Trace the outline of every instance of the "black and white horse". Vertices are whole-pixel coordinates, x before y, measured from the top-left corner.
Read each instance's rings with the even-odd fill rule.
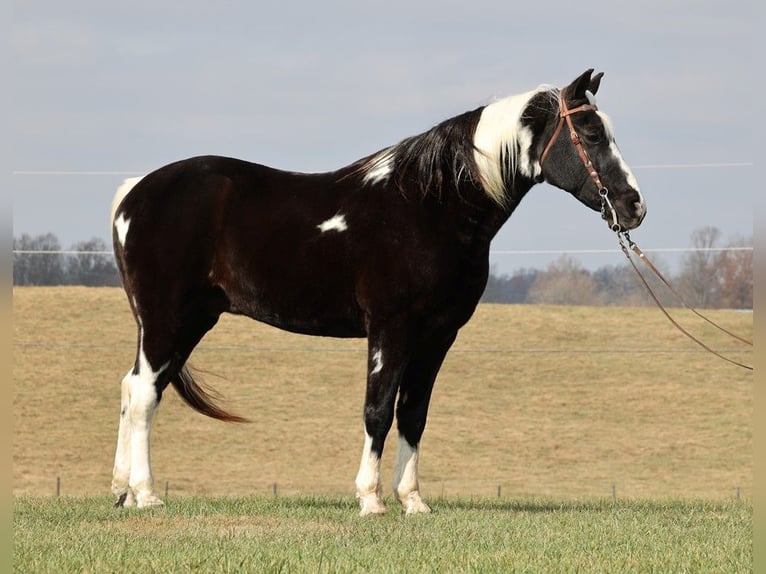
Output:
[[[292,332],[330,337],[366,337],[368,341],[367,384],[363,415],[365,441],[355,485],[362,515],[385,512],[379,468],[385,439],[396,413],[399,439],[392,490],[407,514],[430,512],[420,495],[418,481],[419,445],[437,372],[460,329],[472,315],[488,280],[490,241],[533,185],[545,181],[566,191],[602,216],[615,231],[637,228],[646,212],[636,181],[617,148],[609,118],[596,108],[594,97],[602,77],[587,71],[562,90],[547,86],[499,100],[443,122],[429,130],[333,172],[314,174],[293,173],[235,159],[215,156],[197,157],[167,165],[139,179],[127,180],[118,190],[111,209],[114,250],[128,300],[139,329],[135,363],[122,381],[121,408],[112,486],[119,505],[144,507],[163,504],[154,490],[150,459],[150,435],[153,418],[163,392],[170,383],[189,405],[203,414],[220,420],[243,421],[225,411],[194,381],[185,364],[194,348],[223,312],[241,314]]]

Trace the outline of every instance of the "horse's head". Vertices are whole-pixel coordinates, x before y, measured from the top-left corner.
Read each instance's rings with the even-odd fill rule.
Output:
[[[551,184],[571,193],[580,201],[592,209],[601,211],[603,217],[614,231],[626,231],[638,227],[646,214],[646,208],[637,181],[622,156],[615,142],[610,119],[602,112],[597,110],[594,97],[601,81],[602,73],[592,76],[593,69],[587,71],[558,93],[557,113],[546,126],[546,136],[541,139],[542,152],[539,159],[542,170],[542,177]]]

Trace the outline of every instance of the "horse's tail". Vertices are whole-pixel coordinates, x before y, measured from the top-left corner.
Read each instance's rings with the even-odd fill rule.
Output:
[[[206,390],[196,382],[188,367],[184,366],[175,377],[170,382],[178,393],[187,404],[200,413],[209,417],[220,420],[230,422],[250,422],[249,420],[240,416],[231,414],[216,404],[215,400],[220,398],[215,392],[210,389]]]

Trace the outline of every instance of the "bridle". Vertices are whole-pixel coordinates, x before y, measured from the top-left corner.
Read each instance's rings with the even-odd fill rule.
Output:
[[[629,250],[633,252],[645,263],[682,303],[689,310],[715,327],[743,343],[752,346],[752,342],[737,335],[725,329],[690,306],[665,278],[657,268],[631,239],[628,230],[624,230],[618,220],[617,214],[609,198],[608,189],[604,186],[596,169],[593,165],[574,127],[571,116],[577,113],[588,111],[597,111],[597,107],[590,103],[581,105],[575,108],[569,109],[566,104],[563,89],[559,94],[559,121],[550,139],[546,145],[540,157],[540,163],[541,167],[552,147],[561,133],[565,121],[569,130],[570,138],[598,191],[601,201],[601,215],[605,219],[608,211],[612,221],[611,230],[617,234],[620,247],[652,298],[671,323],[685,335],[709,352],[728,362],[745,369],[752,370],[752,366],[741,363],[723,355],[710,347],[681,326],[669,313],[662,304],[647,280],[641,273],[630,255]],[[627,240],[628,246],[624,245]]]
[[[571,118],[572,114],[588,111],[597,111],[596,104],[584,104],[570,110],[566,104],[563,89],[559,94],[559,121],[552,135],[540,157],[541,168],[548,153],[559,136],[565,122],[568,127],[571,140],[596,187],[601,201],[601,215],[606,220],[607,210],[612,219],[611,229],[616,233],[622,232],[622,227],[618,221],[617,213],[609,198],[608,190],[602,183],[599,175],[592,163],[576,131]]]

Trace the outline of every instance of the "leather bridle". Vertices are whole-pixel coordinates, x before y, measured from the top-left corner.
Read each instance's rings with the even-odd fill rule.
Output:
[[[576,149],[591,178],[596,186],[601,200],[601,213],[603,218],[607,220],[607,209],[612,219],[611,230],[617,233],[623,231],[618,219],[617,214],[610,200],[608,190],[602,183],[599,175],[592,163],[575,129],[571,116],[577,113],[588,111],[596,111],[597,107],[593,104],[584,104],[570,110],[566,104],[563,89],[559,94],[559,121],[552,135],[540,157],[541,168],[548,153],[559,136],[565,122],[569,130],[570,138]]]
[[[623,230],[618,220],[616,212],[609,198],[608,190],[602,183],[599,175],[582,144],[570,117],[574,114],[587,111],[596,111],[597,107],[593,104],[586,104],[570,109],[566,106],[564,95],[560,91],[559,96],[559,121],[552,135],[540,157],[541,168],[548,153],[560,134],[565,122],[568,126],[570,138],[589,174],[597,188],[601,201],[601,216],[606,219],[607,209],[612,219],[611,228],[617,235],[621,249],[636,272],[652,298],[671,323],[685,335],[709,352],[730,363],[752,371],[753,367],[737,361],[725,356],[704,343],[681,326],[668,312],[652,289],[648,281],[641,273],[629,253],[629,249],[634,252],[681,301],[686,308],[715,327],[745,344],[752,346],[752,342],[737,335],[727,330],[703,315],[686,303],[682,296],[674,289],[657,268],[631,239],[628,230]],[[626,247],[624,240],[629,243]]]

